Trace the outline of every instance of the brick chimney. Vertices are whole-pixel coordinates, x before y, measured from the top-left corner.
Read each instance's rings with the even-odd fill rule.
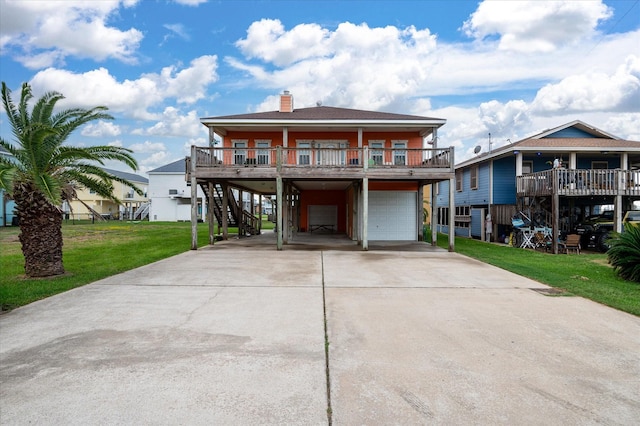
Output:
[[[289,113],[293,112],[293,97],[288,90],[285,90],[283,94],[280,95],[280,107],[279,112],[282,112]]]

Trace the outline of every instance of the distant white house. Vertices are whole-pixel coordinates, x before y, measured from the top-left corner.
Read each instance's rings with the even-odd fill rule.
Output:
[[[149,191],[148,195],[151,201],[149,221],[191,221],[191,187],[187,185],[185,177],[185,159],[182,159],[155,169],[148,172],[149,178]],[[197,198],[198,218],[204,220],[206,216],[206,204],[202,202],[205,196],[201,188],[197,187]]]
[[[16,224],[17,216],[14,215],[15,202],[9,197],[3,189],[0,189],[0,227],[8,226]],[[12,157],[12,155],[7,151],[4,148],[0,147],[0,156]]]

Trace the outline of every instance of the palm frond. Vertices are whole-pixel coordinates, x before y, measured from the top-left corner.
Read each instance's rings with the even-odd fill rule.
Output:
[[[59,180],[52,176],[47,174],[41,174],[34,177],[33,181],[37,189],[44,195],[48,202],[54,206],[58,206],[62,200],[62,191],[63,183]]]

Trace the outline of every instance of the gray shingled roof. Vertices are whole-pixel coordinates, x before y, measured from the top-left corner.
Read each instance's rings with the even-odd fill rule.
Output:
[[[148,183],[148,179],[142,176],[134,174],[111,169],[103,168],[106,172],[110,173],[120,178],[129,180],[130,181],[136,183]]]
[[[148,172],[149,174],[156,173],[186,173],[186,167],[185,158],[178,160],[169,164],[159,167]]]
[[[363,110],[321,106],[297,109],[292,112],[284,112],[274,111],[221,116],[203,118],[202,120],[280,120],[284,121],[307,120],[354,120],[358,121],[415,120],[442,120],[440,119],[420,116]]]
[[[489,153],[483,153],[473,158],[464,161],[456,165],[456,167],[462,167],[484,161],[489,158],[494,158],[506,155],[510,155],[516,151],[525,151],[529,152],[536,151],[556,152],[561,153],[568,150],[575,151],[604,152],[602,151],[623,152],[640,152],[640,141],[623,140],[608,134],[579,120],[578,120],[550,129],[505,146],[495,149]],[[575,127],[584,131],[589,130],[588,133],[598,137],[586,137],[582,138],[570,137],[566,138],[560,137],[553,137],[554,134],[569,127]]]

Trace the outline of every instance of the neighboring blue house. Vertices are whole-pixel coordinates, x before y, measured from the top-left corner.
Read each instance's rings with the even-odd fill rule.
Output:
[[[561,232],[571,232],[576,223],[591,214],[598,213],[601,206],[611,206],[616,220],[616,229],[622,230],[622,214],[640,199],[640,142],[621,139],[577,120],[482,154],[455,166],[455,235],[485,239],[485,220],[490,212],[492,221],[489,227],[492,241],[505,241],[512,229],[512,219],[516,216],[531,221],[532,226],[552,228],[556,236]],[[449,180],[434,186],[436,201],[438,232],[448,232]]]
[[[9,198],[3,189],[0,189],[0,227],[9,226],[13,224],[14,220],[14,214],[15,202]],[[7,151],[4,148],[0,147],[0,156],[11,156],[11,154]]]

